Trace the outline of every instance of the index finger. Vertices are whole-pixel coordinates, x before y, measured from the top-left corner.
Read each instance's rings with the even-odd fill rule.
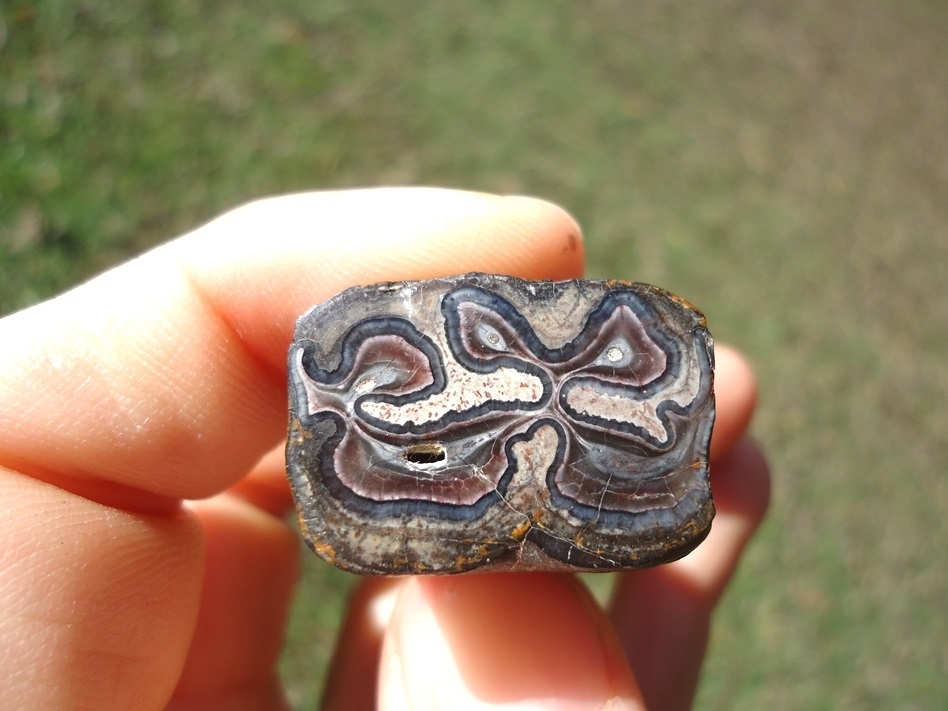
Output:
[[[430,189],[381,189],[296,195],[254,202],[61,296],[0,321],[0,465],[115,505],[147,506],[148,498],[201,498],[228,487],[284,435],[286,415],[285,356],[297,315],[351,284],[481,270],[535,278],[564,279],[582,274],[583,254],[579,227],[563,210],[539,200]]]

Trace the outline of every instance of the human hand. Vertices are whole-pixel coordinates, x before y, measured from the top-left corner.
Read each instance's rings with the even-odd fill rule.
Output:
[[[541,201],[421,189],[399,189],[297,195],[253,203],[49,302],[0,320],[0,550],[0,666],[5,672],[0,708],[284,708],[276,667],[298,565],[297,536],[280,518],[292,506],[277,448],[286,427],[285,357],[296,317],[312,305],[354,284],[478,270],[557,280],[581,275],[584,260],[578,226],[560,210]],[[719,512],[708,540],[686,559],[660,568],[621,575],[608,615],[598,609],[572,575],[490,575],[362,581],[352,602],[327,688],[326,708],[370,708],[377,693],[379,708],[471,708],[531,701],[543,708],[634,708],[642,695],[652,708],[687,708],[696,682],[712,609],[767,505],[767,475],[762,456],[744,435],[754,404],[753,375],[735,351],[717,347],[718,418],[712,448],[712,484]]]

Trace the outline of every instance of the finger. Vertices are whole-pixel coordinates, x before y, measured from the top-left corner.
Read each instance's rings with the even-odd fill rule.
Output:
[[[712,486],[717,512],[707,542],[685,558],[675,563],[670,569],[687,577],[699,589],[704,592],[712,605],[716,603],[736,569],[741,554],[763,519],[769,504],[770,492],[770,475],[766,460],[760,448],[752,438],[744,437],[735,444],[731,450],[715,467],[712,477]]]
[[[376,708],[377,680],[383,635],[390,623],[396,599],[405,579],[369,577],[362,579],[350,600],[344,621],[340,630],[334,656],[329,668],[321,706],[322,711],[372,711]]]
[[[247,208],[243,214],[257,218],[230,224],[228,239],[200,231],[114,271],[66,296],[0,322],[0,462],[119,507],[162,511],[163,517],[121,514],[26,479],[47,497],[21,498],[28,506],[3,522],[32,535],[27,543],[10,536],[14,553],[30,552],[31,563],[3,578],[4,639],[55,653],[38,660],[16,656],[4,668],[47,698],[69,698],[79,679],[102,678],[102,668],[110,670],[105,684],[84,686],[94,708],[143,708],[169,696],[181,670],[199,607],[203,545],[193,518],[178,512],[173,498],[216,491],[231,482],[280,437],[286,412],[283,366],[270,357],[286,348],[294,314],[325,295],[319,289],[335,277],[321,270],[322,259],[336,247],[355,243],[370,225],[379,233],[397,224],[406,235],[414,232],[403,220],[421,221],[433,240],[435,219],[423,211],[432,200],[401,196],[416,209],[408,214],[380,191],[356,206],[374,217],[351,214],[353,228],[326,239],[319,216],[334,215],[328,226],[345,227],[355,205],[342,198],[307,196],[295,199],[297,211],[284,220],[278,200]],[[555,258],[573,223],[558,209],[540,203],[451,194],[446,201],[469,203],[462,237],[482,232],[537,234],[514,244],[510,252],[524,256],[534,247],[540,271],[564,260],[578,270],[582,252]],[[83,516],[81,531],[65,531],[58,525],[23,525],[36,511],[57,513],[58,502],[76,500]],[[283,274],[256,270],[256,242],[264,238],[280,258],[268,265],[305,272],[306,280],[281,281]],[[35,633],[32,622],[53,619],[61,608],[71,611],[66,633],[51,637]],[[70,599],[51,593],[23,614],[18,603],[35,595],[37,583],[59,573],[55,587]],[[239,610],[240,588],[229,588],[217,604]],[[212,244],[213,274],[199,257],[203,233]],[[369,277],[380,269],[377,254],[368,254],[361,263]],[[497,255],[499,241],[486,234],[478,247]],[[127,566],[126,551],[149,557]],[[25,703],[18,707],[60,707],[60,703]],[[64,536],[69,543],[64,561],[58,554]],[[251,322],[270,313],[278,316],[261,325]],[[565,228],[558,234],[548,233],[551,221]],[[223,305],[233,298],[233,316]],[[479,268],[470,246],[471,268]]]
[[[744,436],[753,415],[757,400],[756,380],[750,365],[744,356],[733,348],[723,344],[715,344],[715,386],[716,414],[711,446],[712,463],[718,458],[726,455],[740,438]]]
[[[281,517],[287,514],[293,507],[293,498],[288,486],[285,465],[285,442],[282,442],[261,458],[250,472],[226,491],[231,494],[274,516]]]
[[[619,577],[609,607],[611,617],[649,708],[686,709],[691,706],[706,646],[712,611],[733,574],[744,548],[764,516],[769,498],[769,474],[762,452],[749,438],[743,438],[713,464],[712,482],[717,512],[710,534],[701,546],[684,559],[658,568],[627,573]]]
[[[585,589],[573,576],[558,574],[487,574],[455,577],[410,579],[401,587],[392,618],[384,638],[379,677],[379,709],[434,708],[471,709],[503,707],[557,709],[591,708],[642,709],[637,688],[607,620]]]
[[[712,443],[712,487],[717,513],[708,539],[685,559],[657,568],[620,575],[610,602],[610,614],[649,707],[674,709],[690,709],[705,649],[712,611],[736,567],[742,551],[764,516],[769,498],[769,475],[761,451],[745,436],[756,402],[756,384],[750,365],[736,350],[718,345],[716,351],[715,380],[717,415]]]
[[[536,277],[562,278],[582,273],[582,248],[576,223],[557,207],[535,200],[426,189],[400,189],[299,195],[253,203],[58,298],[0,321],[0,464],[116,506],[171,511],[174,498],[202,498],[234,484],[262,454],[277,444],[286,428],[285,357],[296,316],[349,284],[479,269]]]
[[[499,196],[429,188],[396,188],[295,195],[262,200],[229,213],[168,247],[181,254],[184,268],[226,322],[241,334],[253,329],[245,340],[262,359],[282,370],[296,318],[308,308],[350,286],[389,280],[416,279],[475,271],[495,272],[533,279],[564,279],[582,276],[584,254],[580,228],[566,212],[546,202],[532,198]],[[240,263],[239,279],[234,274],[222,258],[231,253]]]
[[[5,681],[0,687],[0,709],[101,709],[160,708],[169,697],[184,662],[187,643],[196,620],[204,557],[201,533],[194,516],[182,511],[170,516],[148,516],[112,510],[18,473],[0,469],[3,511],[0,521],[0,662]]]
[[[299,561],[297,537],[293,531],[279,519],[230,494],[223,494],[208,500],[188,504],[202,524],[207,562],[201,591],[199,613],[187,657],[170,708],[279,708],[284,702],[276,668],[293,591],[298,575]]]

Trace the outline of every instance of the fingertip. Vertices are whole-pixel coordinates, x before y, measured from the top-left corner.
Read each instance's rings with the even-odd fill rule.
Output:
[[[481,574],[477,575],[411,579],[403,586],[383,647],[380,678],[381,708],[482,708],[512,705],[524,709],[640,708],[638,690],[608,621],[585,589],[573,576],[546,574]]]
[[[213,305],[217,313],[250,343],[252,350],[273,366],[283,367],[288,337],[299,314],[348,287],[359,284],[428,278],[474,271],[507,274],[530,279],[560,280],[582,276],[584,265],[582,231],[574,218],[558,205],[533,197],[495,195],[439,188],[403,187],[300,193],[256,200],[231,211],[163,248],[175,252],[192,280]]]
[[[708,538],[694,551],[683,559],[666,566],[662,570],[684,578],[701,593],[710,608],[715,604],[736,570],[743,551],[762,521],[769,506],[770,492],[770,473],[765,457],[757,444],[750,437],[744,437],[735,444],[729,453],[716,463],[712,475],[712,489],[717,512]]]
[[[746,431],[752,418],[756,406],[758,394],[756,378],[750,363],[744,355],[732,347],[724,344],[715,344],[715,382],[716,416],[711,446],[712,460],[725,456]]]
[[[728,454],[715,469],[712,475],[712,484],[716,506],[721,516],[733,518],[739,521],[741,526],[741,549],[763,519],[769,507],[771,492],[771,478],[768,463],[761,449],[751,437],[743,437],[736,443]]]
[[[246,261],[244,277],[257,278],[252,268],[281,269],[284,279],[270,287],[276,294],[308,289],[325,298],[348,285],[373,281],[422,278],[467,271],[509,273],[529,278],[568,278],[582,273],[584,255],[581,229],[575,219],[559,205],[534,197],[497,195],[439,188],[403,187],[300,193],[259,199],[236,208],[167,246],[183,256],[192,273],[212,294],[224,289],[234,296],[232,278],[220,256],[226,246],[231,259]],[[261,235],[273,235],[274,239],[260,240]]]
[[[519,217],[518,222],[512,224],[512,235],[523,234],[537,243],[523,252],[526,259],[508,271],[512,274],[531,279],[561,280],[582,277],[585,265],[585,252],[582,228],[574,217],[559,205],[539,198],[515,195],[501,198],[506,209],[513,209]]]

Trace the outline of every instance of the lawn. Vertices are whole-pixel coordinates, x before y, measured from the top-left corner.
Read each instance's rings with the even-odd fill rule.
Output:
[[[26,307],[250,198],[285,191],[379,184],[427,184],[539,195],[568,207],[584,225],[591,275],[655,282],[701,306],[717,339],[741,346],[754,361],[762,386],[755,433],[769,452],[775,483],[772,512],[719,612],[697,704],[700,709],[923,709],[948,707],[948,524],[948,366],[948,5],[940,0],[761,3],[585,2],[388,3],[381,0],[243,2],[10,0],[0,12],[0,313]],[[309,557],[283,664],[293,702],[308,709],[317,697],[349,577]]]

